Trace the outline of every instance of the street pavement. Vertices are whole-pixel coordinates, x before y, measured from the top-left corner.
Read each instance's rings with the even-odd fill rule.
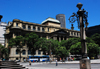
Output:
[[[65,62],[58,62],[58,66],[56,66],[56,62],[51,62],[51,64],[48,62],[35,62],[33,63],[32,61],[31,65],[31,67],[28,62],[18,62],[18,64],[22,65],[27,68],[30,69],[80,69],[79,66],[80,68],[79,63],[79,61],[67,61]],[[91,69],[100,69],[100,59],[93,59],[95,60],[90,60],[91,64]]]

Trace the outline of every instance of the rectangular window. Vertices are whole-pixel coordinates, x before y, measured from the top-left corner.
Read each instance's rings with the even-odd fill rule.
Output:
[[[16,55],[17,55],[19,50],[16,50]]]
[[[30,28],[32,27],[28,26],[28,30],[32,29]]]
[[[26,29],[26,26],[25,25],[21,26],[24,28],[22,29]]]
[[[40,31],[40,27],[38,27],[38,31]]]
[[[23,49],[22,54],[25,55],[26,53],[25,49],[24,51]]]
[[[71,35],[73,35],[73,32],[71,32]]]
[[[49,29],[48,27],[48,31],[49,33]]]
[[[34,30],[37,28],[33,27],[33,31]]]
[[[77,33],[74,33],[74,37],[76,34]]]
[[[16,23],[16,27],[18,27],[18,23]]]
[[[44,32],[44,28],[42,28],[43,33]]]
[[[42,54],[41,53],[40,49],[38,52],[38,55]]]

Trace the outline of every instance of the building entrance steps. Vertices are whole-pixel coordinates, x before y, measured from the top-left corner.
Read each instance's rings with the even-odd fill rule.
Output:
[[[11,61],[10,61],[0,61],[1,65],[0,64],[0,69],[29,69],[22,66],[24,65],[17,64],[17,62]]]

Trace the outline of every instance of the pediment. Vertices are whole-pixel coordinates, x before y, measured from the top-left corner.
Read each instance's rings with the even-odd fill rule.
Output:
[[[64,30],[63,29],[53,32],[54,33],[62,34],[66,34],[68,33]]]

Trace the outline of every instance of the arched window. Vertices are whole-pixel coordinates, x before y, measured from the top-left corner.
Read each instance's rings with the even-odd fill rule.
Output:
[[[21,26],[24,28],[22,29],[26,29],[26,26],[25,25]]]
[[[16,27],[18,27],[18,23],[16,23]]]
[[[43,33],[45,31],[43,27],[42,29]]]
[[[48,31],[49,33],[49,29],[48,27]]]
[[[17,48],[16,50],[16,54],[18,54],[19,50]]]
[[[30,28],[32,27],[28,26],[28,30],[32,29]]]
[[[71,32],[72,37],[73,36],[73,32]]]
[[[76,36],[76,33],[74,33],[74,36]]]
[[[22,50],[22,54],[25,55],[26,54],[26,50]]]
[[[37,28],[33,27],[33,31],[34,30]]]
[[[38,31],[40,31],[40,27],[38,27]]]
[[[38,55],[42,54],[41,53],[40,49],[39,51],[38,49]]]

